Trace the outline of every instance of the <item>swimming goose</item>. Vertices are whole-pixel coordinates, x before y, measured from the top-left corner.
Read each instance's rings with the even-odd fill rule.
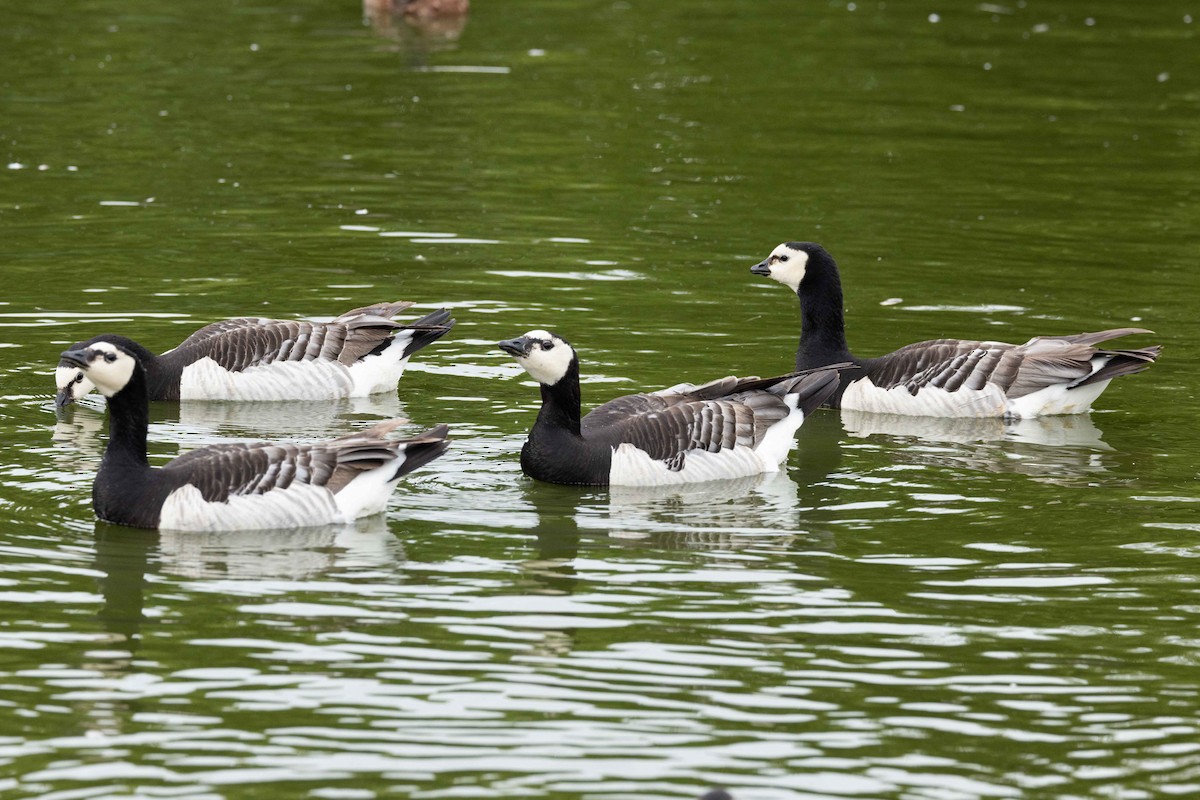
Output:
[[[158,468],[150,467],[147,456],[149,405],[146,373],[135,352],[115,342],[103,341],[63,352],[62,361],[82,371],[108,400],[111,434],[93,486],[93,507],[102,520],[135,527],[183,530],[219,530],[306,527],[350,522],[357,518],[382,512],[399,478],[441,455],[448,446],[448,427],[443,424],[407,440],[384,438],[405,420],[393,419],[359,432],[313,444],[265,443],[211,445],[187,453]]]
[[[158,356],[128,338],[107,334],[76,343],[70,349],[85,349],[102,341],[115,343],[137,355],[146,369],[149,394],[151,400],[235,400],[250,401],[317,400],[364,396],[395,389],[411,355],[446,334],[456,322],[444,308],[406,325],[391,318],[411,306],[412,302],[391,302],[354,309],[327,323],[259,318],[228,319],[202,327],[175,348]],[[57,407],[62,407],[88,394],[94,388],[84,372],[63,360],[56,369]]]
[[[612,485],[654,486],[743,477],[777,470],[793,444],[793,437],[805,416],[827,399],[837,386],[836,368],[766,379],[727,377],[701,385],[682,384],[653,393],[622,396],[597,407],[582,419],[578,355],[563,338],[544,330],[533,330],[518,338],[497,343],[499,348],[510,355],[540,384],[542,406],[521,452],[521,469],[532,478],[554,483],[603,486]]]
[[[1112,379],[1144,370],[1159,356],[1160,345],[1128,350],[1096,347],[1103,342],[1134,333],[1152,333],[1142,328],[1123,328],[1075,335],[1036,337],[1021,345],[987,341],[940,339],[912,344],[879,358],[857,358],[848,350],[844,332],[843,299],[838,267],[829,253],[817,243],[789,242],[778,245],[767,259],[751,268],[751,272],[778,280],[800,296],[802,319],[796,369],[810,369],[848,360],[856,366],[840,373],[841,386],[831,399],[833,407],[913,416],[1018,418],[1087,412]]]

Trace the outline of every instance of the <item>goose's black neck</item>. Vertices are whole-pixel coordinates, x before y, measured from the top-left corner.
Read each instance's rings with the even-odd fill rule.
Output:
[[[800,302],[802,319],[801,334],[796,361],[796,369],[810,369],[840,362],[855,360],[848,348],[845,335],[842,285],[836,264],[828,253],[819,252],[811,256],[797,292]]]
[[[104,457],[106,463],[149,467],[147,452],[147,438],[149,419],[149,407],[145,372],[140,365],[135,366],[128,382],[121,390],[108,399],[110,427],[109,440]]]
[[[541,385],[542,407],[522,449],[521,464],[524,473],[536,479],[555,483],[577,485],[608,485],[613,446],[603,442],[589,442],[581,433],[581,398],[577,357],[572,362],[566,374],[552,386]]]
[[[581,395],[578,358],[576,356],[571,362],[565,375],[551,387],[540,383],[542,403],[535,426],[556,428],[580,436],[581,402]]]
[[[141,345],[131,340],[126,340],[123,344],[135,355],[145,371],[144,377],[147,396],[157,399],[178,400],[178,386],[183,365],[177,365],[170,355],[164,358],[159,357]]]

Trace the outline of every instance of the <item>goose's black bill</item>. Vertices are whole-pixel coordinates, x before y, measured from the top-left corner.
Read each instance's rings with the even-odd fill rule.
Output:
[[[757,275],[769,276],[771,273],[770,268],[767,261],[763,261],[750,268],[750,272]]]
[[[55,406],[57,409],[61,409],[75,402],[74,399],[70,392],[70,384],[59,391],[55,397]]]
[[[516,357],[523,357],[528,355],[531,349],[532,341],[528,338],[523,336],[515,339],[501,341],[497,343],[497,347],[509,355]]]
[[[64,351],[60,356],[61,360],[78,367],[87,368],[90,362],[89,356],[92,350],[84,348],[76,349]]]

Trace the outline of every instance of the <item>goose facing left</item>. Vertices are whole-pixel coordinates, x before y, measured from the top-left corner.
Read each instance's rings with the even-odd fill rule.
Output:
[[[176,347],[158,356],[126,337],[106,334],[72,345],[71,350],[84,349],[106,340],[136,354],[145,367],[150,400],[229,400],[254,401],[317,400],[359,397],[394,390],[412,354],[447,334],[455,322],[444,308],[406,324],[392,318],[413,304],[409,302],[389,302],[353,309],[326,323],[258,318],[228,319],[202,327]],[[84,372],[63,359],[56,370],[56,405],[62,408],[89,393],[94,386]]]
[[[149,408],[145,371],[135,353],[119,344],[103,341],[62,353],[63,361],[82,371],[108,400],[111,434],[93,486],[93,506],[98,517],[109,522],[137,527],[182,530],[224,530],[303,527],[338,524],[382,512],[400,477],[440,456],[448,448],[448,426],[438,426],[407,440],[386,437],[405,420],[393,419],[359,432],[314,444],[260,443],[211,445],[187,453],[158,468],[150,467],[147,455]]]
[[[750,272],[780,281],[800,298],[801,330],[795,369],[810,369],[837,362],[852,362],[853,367],[841,372],[841,385],[830,403],[845,409],[912,416],[1024,418],[1086,412],[1114,378],[1137,373],[1152,365],[1162,351],[1159,345],[1128,349],[1097,346],[1118,337],[1152,332],[1135,327],[1061,336],[1039,336],[1019,345],[993,341],[942,339],[914,343],[876,358],[859,358],[850,352],[846,339],[840,273],[832,256],[816,242],[787,242],[777,245],[768,258],[752,267]]]
[[[522,470],[532,478],[554,483],[581,485],[661,486],[745,477],[778,470],[793,445],[793,436],[808,414],[826,400],[838,386],[837,371],[840,366],[764,379],[728,377],[700,385],[682,384],[653,393],[629,395],[610,400],[581,418],[581,396],[578,355],[562,337],[544,330],[533,330],[518,338],[497,343],[540,384],[542,406],[520,454]]]

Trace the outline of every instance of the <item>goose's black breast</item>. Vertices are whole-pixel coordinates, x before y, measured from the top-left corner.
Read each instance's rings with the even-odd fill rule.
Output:
[[[140,465],[117,462],[102,463],[101,468],[93,485],[93,507],[97,516],[104,521],[140,528],[158,528],[162,507],[170,493],[183,484],[173,476]]]
[[[536,425],[521,449],[521,469],[530,477],[543,481],[562,484],[606,486],[609,482],[613,446],[606,442],[587,439],[557,427]]]

